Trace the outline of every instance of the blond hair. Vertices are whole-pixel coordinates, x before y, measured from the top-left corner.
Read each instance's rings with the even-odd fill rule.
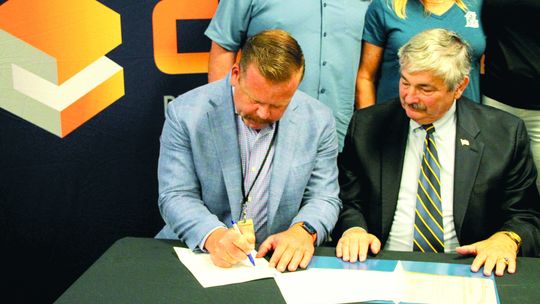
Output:
[[[420,33],[415,36],[399,49],[398,54],[401,71],[405,70],[409,73],[431,71],[435,76],[439,77],[443,80],[449,91],[453,91],[464,79],[470,73],[471,61],[470,49],[468,45],[457,33],[443,29],[431,29]]]
[[[408,0],[392,0],[392,7],[397,16],[401,18],[402,19],[406,19],[406,8]],[[463,0],[455,0],[455,2],[463,11],[467,11],[468,9],[466,5]],[[423,4],[423,0],[416,0],[419,1]],[[389,1],[391,0],[386,0]]]
[[[305,65],[304,55],[298,43],[290,34],[283,30],[275,29],[263,31],[247,39],[241,51],[240,66],[241,72],[244,73],[250,64],[254,63],[263,77],[268,80],[275,82],[281,82],[289,80],[296,72],[301,71],[303,76]]]

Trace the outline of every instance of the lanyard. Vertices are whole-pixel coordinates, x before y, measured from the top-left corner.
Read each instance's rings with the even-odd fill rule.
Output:
[[[265,154],[264,158],[252,183],[248,190],[246,194],[244,183],[245,185],[245,179],[243,171],[243,169],[241,173],[242,175],[242,194],[243,196],[241,204],[242,215],[242,219],[245,221],[247,218],[247,204],[248,198],[259,176],[263,169],[266,162],[271,149],[274,143],[278,129],[279,122],[276,122],[276,128],[273,133],[271,141]]]

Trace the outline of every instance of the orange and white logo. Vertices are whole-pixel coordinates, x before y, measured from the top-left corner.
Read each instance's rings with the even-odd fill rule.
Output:
[[[156,65],[161,72],[168,74],[181,74],[204,73],[208,72],[208,66],[209,52],[184,53],[178,53],[177,50],[178,43],[176,21],[179,20],[210,19],[212,18],[218,6],[218,0],[161,0],[155,7],[152,15],[153,31],[154,56]]]
[[[124,81],[123,68],[104,56],[122,43],[120,15],[97,1],[91,0],[10,0],[0,6],[0,107],[60,137],[64,137],[124,95]]]

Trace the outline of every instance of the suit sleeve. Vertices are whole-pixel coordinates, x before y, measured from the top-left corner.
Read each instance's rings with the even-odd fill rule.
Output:
[[[504,198],[500,207],[501,212],[504,216],[504,223],[500,230],[508,230],[516,232],[522,239],[522,243],[521,254],[525,256],[534,256],[536,257],[540,255],[540,200],[538,190],[535,183],[537,175],[529,145],[529,138],[524,123],[520,120],[516,133],[516,141],[512,164],[509,169],[505,185]]]
[[[344,149],[338,160],[339,170],[340,197],[343,203],[343,208],[333,237],[337,240],[344,231],[352,227],[361,227],[368,230],[367,222],[364,213],[362,182],[363,178],[362,174],[363,170],[356,147],[355,139],[358,126],[354,115],[345,139]]]
[[[170,104],[167,108],[166,119],[160,140],[160,152],[158,166],[159,196],[158,203],[160,212],[168,228],[192,250],[198,247],[206,235],[213,229],[220,226],[225,226],[216,216],[209,211],[202,200],[201,195],[200,183],[194,165],[189,133],[183,123],[176,114],[174,105]]]
[[[329,122],[324,125],[319,141],[314,166],[303,195],[302,206],[298,214],[293,220],[291,224],[303,221],[310,223],[317,231],[317,245],[320,245],[326,241],[335,225],[342,206],[339,196],[338,174],[337,165],[338,143],[334,117],[327,111],[327,119],[322,120]]]

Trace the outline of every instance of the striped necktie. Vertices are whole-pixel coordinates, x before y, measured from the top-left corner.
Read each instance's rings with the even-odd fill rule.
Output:
[[[442,218],[442,211],[440,177],[440,165],[436,146],[433,135],[436,128],[431,124],[421,126],[426,130],[426,135],[424,143],[424,151],[419,175],[415,215],[413,247],[414,251],[431,252],[444,252],[444,232]]]

